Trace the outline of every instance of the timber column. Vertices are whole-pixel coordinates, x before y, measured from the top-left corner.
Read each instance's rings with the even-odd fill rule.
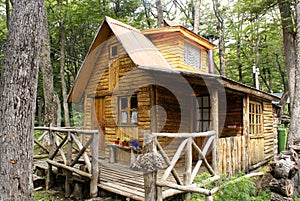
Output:
[[[219,157],[217,155],[217,141],[219,137],[219,100],[218,93],[217,89],[213,89],[210,91],[211,95],[211,108],[212,124],[212,128],[215,132],[215,138],[213,143],[212,156],[212,166],[216,174],[218,174],[217,162]]]

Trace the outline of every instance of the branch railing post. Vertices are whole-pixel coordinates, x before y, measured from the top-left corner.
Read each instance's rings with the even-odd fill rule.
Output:
[[[162,194],[161,193],[160,191],[158,194],[157,189],[158,191],[156,183],[157,179],[157,171],[151,172],[146,172],[146,171],[143,173],[144,177],[144,181],[145,197],[145,201],[160,201],[162,200],[161,196],[158,198],[157,196]],[[146,153],[153,152],[157,152],[156,146],[155,143],[155,136],[152,134],[145,134],[144,137],[144,147],[143,147]]]
[[[52,165],[48,163],[48,169],[46,178],[45,187],[46,185],[46,190],[50,189],[51,186],[53,182],[53,178]],[[50,144],[50,146],[49,157],[54,154],[55,148],[55,143],[54,138],[52,134],[51,126],[50,124],[48,131],[49,138]]]
[[[101,131],[99,129],[99,131],[94,133],[91,137],[93,137],[92,148],[92,178],[90,182],[90,197],[97,197],[98,190],[98,186],[99,171],[98,159],[99,137]]]
[[[70,166],[70,164],[72,160],[72,141],[71,132],[68,132],[67,139],[67,143],[68,147],[67,148],[67,159],[66,163],[68,163],[65,165]],[[66,174],[65,185],[65,197],[69,197],[71,193],[70,182],[71,184],[71,177],[72,173],[69,171],[68,170]]]
[[[192,147],[193,139],[190,137],[189,137],[186,145],[185,156],[185,164],[184,181],[184,185],[189,186],[187,185],[191,185],[192,181],[191,182],[192,166]],[[185,195],[185,199],[183,200],[189,201],[191,198],[191,193],[186,193]]]

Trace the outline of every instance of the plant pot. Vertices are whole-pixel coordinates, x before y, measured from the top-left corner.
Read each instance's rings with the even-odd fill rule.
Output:
[[[129,142],[122,142],[122,146],[129,146]]]
[[[120,141],[119,140],[115,140],[114,144],[115,143],[117,145],[119,145]]]

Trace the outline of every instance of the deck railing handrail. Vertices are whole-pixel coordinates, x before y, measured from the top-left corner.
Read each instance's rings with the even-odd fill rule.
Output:
[[[87,130],[74,128],[60,127],[54,127],[50,126],[48,127],[42,126],[40,127],[35,127],[34,130],[40,130],[49,132],[50,142],[50,151],[44,146],[35,139],[35,143],[47,152],[49,153],[47,161],[48,163],[48,168],[46,182],[46,188],[49,188],[51,181],[52,175],[52,165],[62,168],[69,171],[66,175],[66,180],[65,185],[66,191],[66,195],[69,196],[70,190],[71,172],[74,172],[80,175],[91,179],[90,184],[90,197],[97,197],[98,187],[97,188],[98,180],[99,169],[98,164],[98,156],[99,138],[100,130]],[[80,157],[83,157],[88,170],[88,172],[84,172],[73,167],[78,161]],[[83,145],[81,141],[78,138],[76,134],[83,135],[89,135],[90,139]],[[78,149],[76,149],[78,153],[73,160],[72,157],[73,142],[77,145]],[[64,163],[59,163],[54,160],[54,158],[59,151],[60,155],[63,159]],[[87,155],[86,150],[90,145],[91,151],[92,159]],[[63,147],[68,144],[67,153],[65,155]],[[62,140],[60,143],[57,137],[58,135]],[[60,135],[56,134],[57,131]],[[64,135],[63,139],[61,135]]]
[[[156,182],[158,186],[168,186],[175,189],[180,190],[186,189],[191,187],[198,172],[202,163],[206,166],[208,170],[212,175],[216,175],[213,169],[207,161],[205,156],[208,151],[210,146],[215,146],[216,137],[216,133],[213,129],[212,131],[189,133],[152,133],[146,136],[146,142],[152,141],[153,145],[153,152],[160,152],[162,156],[168,167],[167,167],[160,180]],[[178,138],[182,139],[172,159],[170,160],[167,154],[161,145],[158,139],[159,137]],[[175,166],[180,157],[183,151],[185,154],[185,163],[184,182],[181,181],[177,172],[175,169]],[[195,139],[200,137],[208,137],[207,141],[203,148],[204,149],[199,148],[196,142],[195,143]],[[193,148],[198,153],[199,157],[193,169],[192,165],[193,156],[192,152]],[[200,193],[200,191],[207,196],[210,197],[212,196],[206,193],[210,190],[202,189],[194,189],[194,186],[192,191]],[[170,183],[167,179],[171,172],[177,183]]]

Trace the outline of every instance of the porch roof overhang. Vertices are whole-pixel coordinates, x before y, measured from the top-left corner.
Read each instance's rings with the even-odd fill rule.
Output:
[[[226,89],[230,89],[244,94],[248,94],[253,96],[272,101],[278,101],[281,99],[280,98],[274,95],[244,84],[238,82],[226,77],[214,74],[205,73],[201,72],[194,72],[182,70],[178,70],[162,68],[157,69],[159,68],[154,69],[148,66],[138,66],[139,69],[142,69],[148,71],[172,74],[178,74],[184,77],[193,77],[201,79],[204,79],[208,81],[217,82],[219,86],[220,85],[224,87]]]

